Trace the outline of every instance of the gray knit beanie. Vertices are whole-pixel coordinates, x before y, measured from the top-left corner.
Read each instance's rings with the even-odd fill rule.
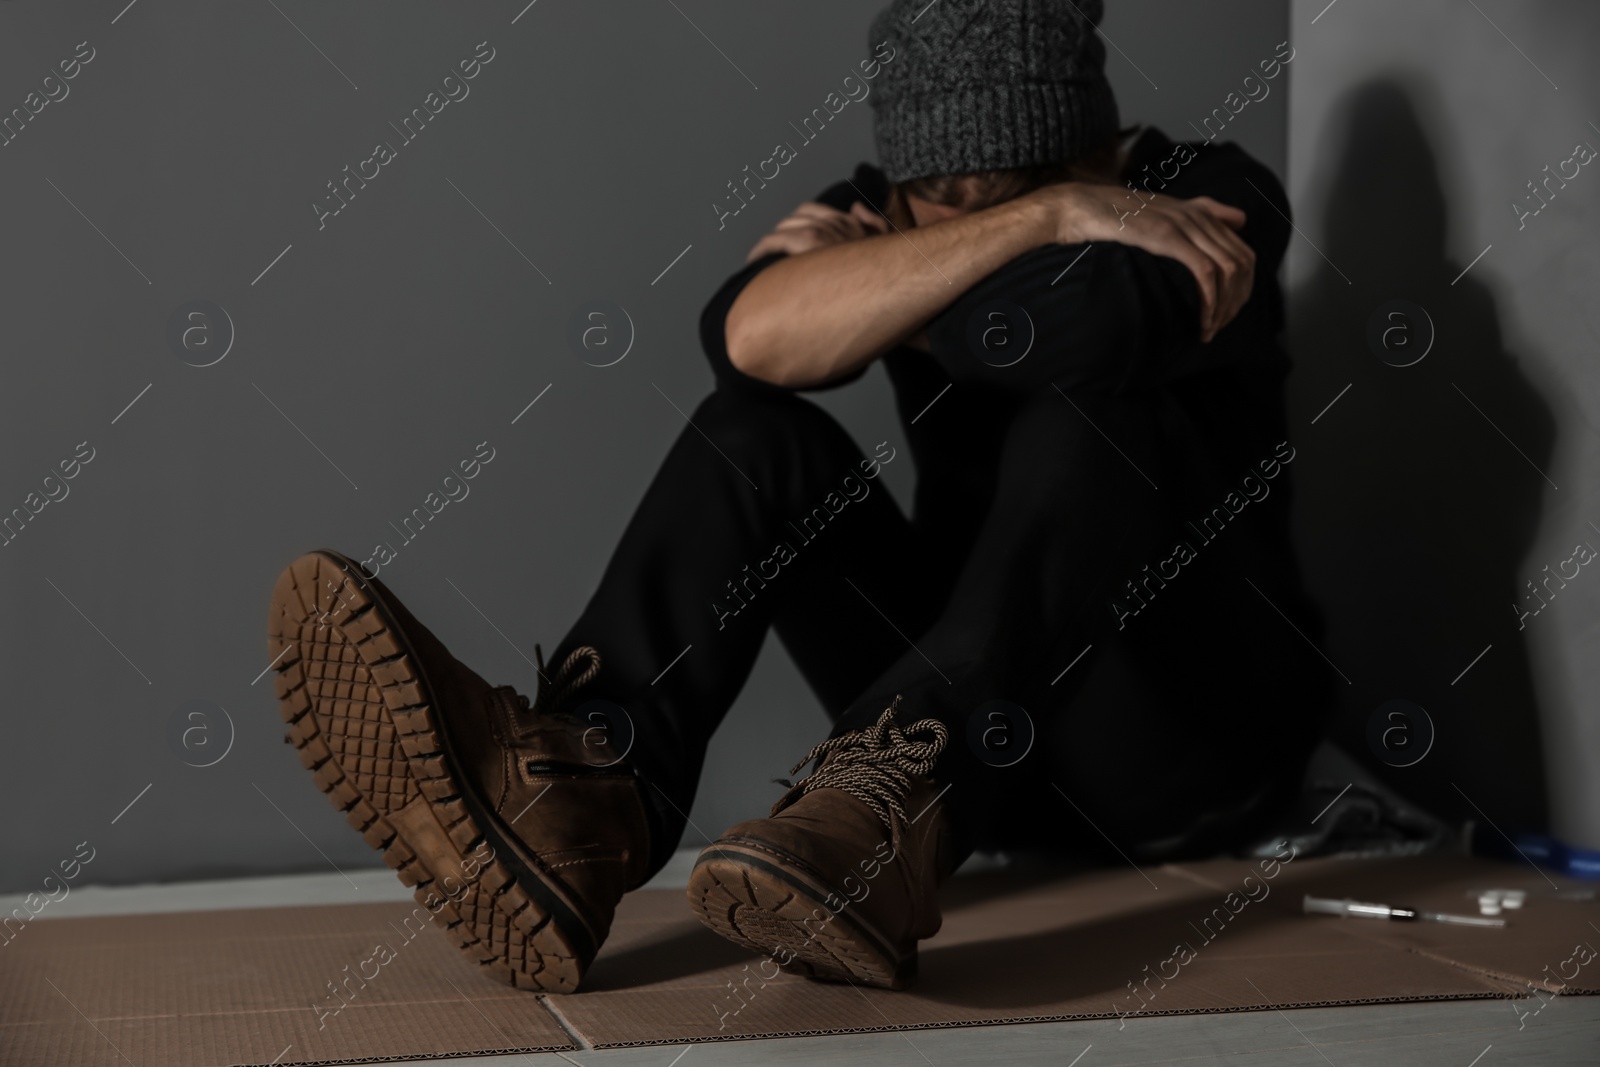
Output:
[[[1063,162],[1081,156],[1119,128],[1118,109],[1104,72],[1105,48],[1094,29],[1104,13],[1102,0],[893,0],[872,22],[869,49],[887,40],[894,57],[883,65],[870,100],[875,110],[875,134],[881,165],[890,181]]]

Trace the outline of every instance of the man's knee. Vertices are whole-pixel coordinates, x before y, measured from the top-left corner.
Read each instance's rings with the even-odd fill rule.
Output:
[[[859,447],[839,423],[815,403],[793,394],[747,395],[731,389],[718,389],[705,398],[691,415],[694,425],[741,470],[752,467],[781,473],[785,479],[800,478],[815,471],[818,477],[838,479],[861,457]]]
[[[1077,388],[1061,391],[1049,386],[1019,405],[1007,431],[1008,453],[1034,456],[1043,470],[1105,466],[1123,471],[1155,462],[1159,451],[1159,402],[1152,393],[1118,397],[1099,390]]]

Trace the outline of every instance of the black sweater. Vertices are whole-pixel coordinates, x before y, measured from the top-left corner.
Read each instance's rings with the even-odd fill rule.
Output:
[[[958,543],[981,517],[998,435],[984,430],[1000,426],[1018,396],[1058,388],[1147,394],[1162,407],[1169,426],[1171,485],[1161,486],[1175,513],[1203,513],[1287,437],[1282,393],[1289,360],[1280,340],[1284,322],[1283,299],[1277,276],[1292,229],[1287,198],[1274,174],[1235,145],[1197,142],[1181,146],[1148,127],[1132,145],[1124,177],[1142,188],[1180,199],[1204,195],[1243,210],[1248,217],[1240,235],[1257,256],[1252,296],[1237,316],[1206,345],[1199,342],[1199,289],[1190,271],[1178,261],[1120,243],[1048,245],[1019,256],[973,286],[928,324],[931,354],[900,345],[883,357],[919,476],[913,517],[919,526],[948,526]],[[1287,598],[1284,609],[1316,630],[1315,614],[1304,600],[1288,541],[1288,480],[1285,476],[1257,512],[1250,537],[1232,538],[1238,558],[1262,588]],[[1027,357],[1008,367],[993,366],[979,359],[969,341],[968,326],[984,303],[1001,298],[1026,310],[1035,338]],[[701,317],[702,345],[722,388],[783,390],[738,372],[728,359],[724,330],[728,309],[748,281],[778,258],[775,253],[745,266],[712,297]],[[862,163],[851,181],[835,183],[816,199],[844,211],[863,196],[882,211],[890,187],[879,169]],[[947,385],[953,387],[926,416],[910,424]],[[859,374],[817,388],[834,388]]]

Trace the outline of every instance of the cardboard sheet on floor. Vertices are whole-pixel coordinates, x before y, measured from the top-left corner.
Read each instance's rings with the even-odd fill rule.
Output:
[[[1600,993],[1600,904],[1565,899],[1534,869],[1438,857],[1379,861],[1299,859],[1264,878],[1257,864],[1227,861],[1061,875],[992,873],[959,878],[945,887],[945,928],[922,948],[920,979],[909,992],[894,993],[771,975],[761,959],[713,936],[689,915],[677,891],[636,892],[623,902],[612,935],[580,995],[539,997],[482,976],[435,930],[405,938],[406,905],[384,904],[36,921],[0,952],[0,1063],[216,1065],[343,1063],[389,1059],[1089,1018],[1120,1018],[1305,1006],[1500,997],[1514,1010],[1533,1010],[1552,994]],[[1526,888],[1529,898],[1503,931],[1305,916],[1298,909],[1304,892],[1476,914],[1476,889]],[[377,943],[390,945],[393,959],[371,963]]]
[[[193,1067],[229,1064],[306,1064],[573,1048],[571,1040],[536,998],[481,975],[439,931],[423,927],[404,903],[116,916],[34,921],[0,952],[0,1064],[87,1067]]]

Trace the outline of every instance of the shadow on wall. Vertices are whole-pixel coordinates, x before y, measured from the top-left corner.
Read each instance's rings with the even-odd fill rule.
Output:
[[[1297,206],[1302,217],[1321,217],[1321,256],[1300,238],[1294,254],[1311,258],[1317,268],[1290,296],[1289,340],[1296,364],[1289,404],[1303,446],[1297,533],[1309,584],[1329,615],[1327,654],[1349,678],[1331,736],[1394,788],[1442,816],[1542,828],[1547,810],[1538,711],[1525,638],[1511,607],[1539,566],[1524,562],[1537,528],[1555,436],[1553,414],[1503,346],[1489,268],[1483,261],[1462,276],[1477,248],[1458,261],[1446,252],[1454,140],[1443,123],[1426,122],[1433,88],[1407,74],[1394,74],[1358,85],[1336,107],[1318,148],[1313,193]],[[1425,730],[1378,709],[1397,698],[1423,707],[1436,732],[1431,750],[1409,766],[1397,767],[1425,751]],[[1379,733],[1397,724],[1383,756],[1368,734],[1374,720]],[[1466,219],[1458,229],[1464,236],[1484,231]],[[1390,314],[1397,299],[1422,308]],[[1457,248],[1481,239],[1463,236]]]

